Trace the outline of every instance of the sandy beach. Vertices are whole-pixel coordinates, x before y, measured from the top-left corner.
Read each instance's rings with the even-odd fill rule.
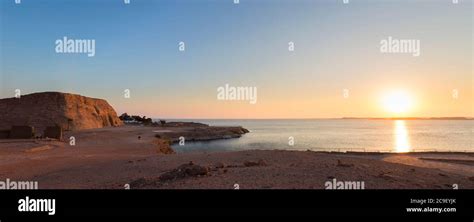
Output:
[[[124,189],[129,185],[131,189],[233,189],[237,187],[241,189],[325,189],[325,182],[333,180],[342,181],[364,181],[366,189],[453,189],[453,183],[460,189],[474,189],[474,153],[408,153],[404,154],[390,153],[330,153],[307,151],[299,151],[265,150],[214,152],[174,153],[169,144],[182,136],[188,141],[233,138],[245,133],[241,127],[209,127],[195,126],[161,127],[121,126],[65,132],[63,141],[43,139],[11,140],[0,140],[0,180],[37,181],[40,189]],[[75,139],[75,145],[71,146],[68,140],[73,135]]]

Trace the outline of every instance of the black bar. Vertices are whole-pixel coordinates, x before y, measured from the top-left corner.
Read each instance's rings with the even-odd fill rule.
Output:
[[[21,190],[0,191],[0,220],[4,222],[13,219],[37,216],[53,219],[63,217],[140,217],[144,216],[203,217],[213,216],[234,217],[254,215],[260,216],[287,217],[303,216],[316,218],[325,216],[346,217],[369,217],[407,216],[415,218],[420,217],[434,217],[439,219],[451,217],[461,217],[471,222],[474,218],[474,190]],[[18,200],[27,196],[31,199],[56,199],[56,215],[50,216],[45,212],[18,212]],[[410,203],[410,199],[456,199],[456,204],[423,204],[422,208],[429,207],[456,208],[456,212],[412,212],[408,213],[406,208],[420,207],[419,204]]]

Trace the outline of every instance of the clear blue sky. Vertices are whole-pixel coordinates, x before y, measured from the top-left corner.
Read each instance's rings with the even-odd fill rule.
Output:
[[[421,110],[415,115],[472,115],[473,86],[472,75],[472,20],[473,12],[472,1],[462,0],[455,6],[448,0],[376,0],[353,0],[347,5],[335,0],[241,0],[239,5],[234,5],[232,0],[131,0],[131,5],[125,5],[122,0],[22,0],[22,4],[16,6],[13,0],[1,0],[0,9],[1,84],[0,97],[12,97],[14,89],[21,89],[24,94],[41,91],[62,91],[107,99],[120,112],[139,113],[156,117],[197,118],[250,118],[368,116],[382,115],[374,108],[360,109],[384,88],[396,87],[407,89],[422,98],[428,94],[435,97],[449,93],[454,88],[462,90],[461,101],[451,109],[442,108],[443,104],[430,99],[431,110]],[[402,55],[382,55],[379,51],[379,41],[389,36],[420,39],[422,46],[422,56],[416,59]],[[216,88],[227,83],[237,86],[258,86],[258,104],[238,103],[223,103],[216,100]],[[82,54],[55,54],[55,41],[63,36],[80,39],[96,39],[96,55],[92,58]],[[343,88],[351,89],[351,105],[338,100]],[[125,100],[122,95],[124,89],[131,89],[132,99]],[[295,42],[296,52],[287,52],[288,41]],[[186,42],[186,53],[178,52],[179,41]]]

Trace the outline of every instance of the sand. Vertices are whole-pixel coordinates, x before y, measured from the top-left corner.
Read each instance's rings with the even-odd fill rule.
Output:
[[[206,153],[205,152],[164,154],[168,148],[165,140],[175,141],[177,137],[184,136],[192,140],[204,140],[230,137],[238,137],[235,128],[209,128],[205,129],[189,127],[155,127],[123,126],[98,129],[84,130],[65,133],[65,141],[45,140],[0,140],[0,180],[38,181],[39,189],[125,189],[129,184],[131,189],[234,189],[237,183],[240,189],[324,189],[326,182],[335,179],[339,181],[363,181],[366,189],[453,189],[453,183],[460,189],[474,189],[474,153],[423,153],[401,154],[326,153],[307,151],[292,151],[270,150],[261,150]],[[177,179],[164,179],[163,175],[172,172],[182,172],[176,169],[191,162],[192,166],[188,173]],[[70,135],[75,137],[75,146],[69,146]],[[156,138],[155,134],[160,134],[160,138]]]

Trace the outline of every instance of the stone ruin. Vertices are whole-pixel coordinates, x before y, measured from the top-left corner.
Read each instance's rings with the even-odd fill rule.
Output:
[[[0,139],[31,139],[36,137],[37,139],[35,132],[35,128],[32,126],[22,125],[20,126],[12,126],[10,130],[0,130]],[[49,138],[61,140],[62,139],[62,135],[63,129],[59,126],[47,126],[43,133],[39,138]]]

